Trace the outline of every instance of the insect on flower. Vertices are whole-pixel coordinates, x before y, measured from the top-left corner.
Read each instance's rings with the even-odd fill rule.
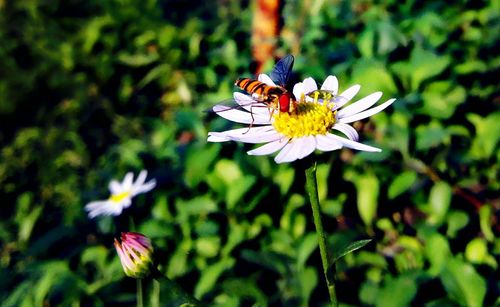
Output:
[[[230,107],[219,104],[213,108],[214,112],[218,113],[231,110],[237,107],[241,107],[250,112],[253,118],[253,111],[258,107],[264,107],[272,115],[275,111],[284,112],[293,112],[296,101],[291,91],[286,88],[287,83],[290,78],[294,60],[293,55],[288,55],[276,63],[269,77],[263,74],[259,75],[258,79],[244,78],[238,78],[234,85],[251,95],[246,97],[240,93],[235,93],[235,100],[239,105]]]

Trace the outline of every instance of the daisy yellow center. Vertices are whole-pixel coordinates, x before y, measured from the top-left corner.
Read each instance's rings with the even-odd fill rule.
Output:
[[[119,193],[118,194],[114,194],[110,196],[109,200],[113,202],[120,202],[124,199],[130,196],[131,194],[130,190],[125,192]]]
[[[292,138],[305,136],[324,135],[332,128],[335,123],[336,116],[335,115],[336,111],[332,111],[331,109],[333,105],[328,103],[324,104],[316,103],[308,103],[301,99],[301,101],[297,103],[293,112],[280,112],[273,115],[274,120],[273,125],[276,131],[288,137]]]

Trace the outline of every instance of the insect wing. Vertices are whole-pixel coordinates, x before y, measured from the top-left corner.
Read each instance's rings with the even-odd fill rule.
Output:
[[[280,86],[285,87],[288,82],[291,75],[292,68],[294,63],[294,59],[293,55],[288,55],[279,61],[278,61],[274,67],[270,75],[271,79]]]
[[[238,99],[232,98],[227,99],[220,102],[216,105],[212,107],[210,111],[215,113],[219,113],[232,110],[241,110],[249,112],[258,113],[262,109],[268,112],[268,105],[261,102],[257,101],[246,95],[241,94]]]

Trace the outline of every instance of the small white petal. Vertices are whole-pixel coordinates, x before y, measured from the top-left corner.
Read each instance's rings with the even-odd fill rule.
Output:
[[[231,121],[239,123],[248,124],[257,124],[255,125],[264,124],[269,124],[272,117],[259,114],[253,114],[248,112],[229,108],[226,106],[221,105],[217,105],[213,107],[213,111],[217,113],[220,116]]]
[[[128,172],[125,176],[123,181],[122,183],[122,187],[123,191],[129,190],[132,186],[133,180],[133,174],[132,172]]]
[[[360,89],[360,85],[356,85],[358,84],[352,86],[339,95],[345,98],[349,101],[358,93]]]
[[[326,136],[332,140],[334,140],[340,142],[343,146],[354,149],[359,150],[371,152],[379,152],[382,150],[381,149],[350,140],[337,136],[333,134],[329,134]]]
[[[293,139],[285,146],[284,147],[275,158],[275,162],[279,163],[292,162],[298,159],[298,157],[300,153],[302,143],[300,139]]]
[[[359,135],[355,129],[351,126],[347,124],[341,123],[337,123],[333,126],[333,130],[334,129],[341,132],[347,136],[350,140],[354,141],[358,141],[359,139]]]
[[[122,189],[121,184],[116,180],[112,180],[109,184],[109,189],[112,195],[113,194],[118,194],[122,192],[123,192]]]
[[[316,140],[314,136],[306,136],[301,138],[302,140],[302,144],[300,147],[300,151],[298,157],[298,159],[301,159],[307,156],[313,152],[316,148]]]
[[[259,74],[258,78],[258,82],[259,81],[271,86],[276,86],[276,84],[274,82],[268,75],[264,74]]]
[[[139,195],[137,194],[145,193],[150,191],[154,188],[156,187],[156,181],[157,180],[153,179],[149,181],[136,188],[133,192],[132,196]]]
[[[327,77],[321,87],[321,90],[325,90],[330,91],[334,94],[332,95],[337,95],[338,91],[338,84],[339,86],[338,79],[334,76],[331,75]]]
[[[248,151],[247,154],[252,155],[268,155],[273,153],[281,149],[288,143],[288,139],[281,139],[276,141],[270,142],[264,145],[252,150]]]
[[[129,208],[132,203],[131,198],[128,197],[116,203],[112,206],[115,208],[115,212],[117,212],[117,215],[121,213],[124,208]]]
[[[224,142],[229,141],[231,140],[222,133],[218,132],[209,132],[208,135],[207,142]]]
[[[293,88],[293,94],[296,100],[300,100],[302,95],[305,95],[306,93],[304,88],[304,84],[301,82],[297,83],[296,83]]]
[[[147,175],[147,170],[141,170],[133,185],[134,188],[140,186],[145,182]]]
[[[318,89],[317,85],[314,79],[310,77],[309,77],[305,79],[304,80],[303,82],[305,94],[311,93],[312,92]]]
[[[341,118],[348,117],[361,112],[367,109],[376,103],[382,96],[382,92],[375,92],[363,98],[344,108],[338,112],[338,118]]]
[[[389,99],[389,100],[382,104],[378,106],[362,112],[348,117],[343,118],[339,118],[339,122],[342,123],[350,123],[355,121],[360,120],[380,112],[392,104],[396,99]]]
[[[316,138],[316,147],[318,150],[325,151],[331,151],[335,150],[340,149],[342,148],[342,144],[339,142],[335,140],[329,138],[328,136],[324,135],[317,135]]]
[[[109,201],[107,200],[103,200],[105,201],[93,201],[84,206],[86,211],[90,211],[95,209],[99,207],[108,203]]]
[[[283,137],[279,133],[273,130],[268,132],[256,134],[242,134],[238,136],[230,136],[231,140],[236,141],[247,143],[265,143],[275,141],[280,139]]]

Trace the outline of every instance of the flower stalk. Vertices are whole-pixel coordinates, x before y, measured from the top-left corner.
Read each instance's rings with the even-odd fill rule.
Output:
[[[330,268],[329,259],[331,259],[327,248],[326,237],[323,227],[321,217],[316,175],[316,163],[309,159],[308,164],[305,170],[306,182],[306,189],[311,205],[315,227],[318,237],[318,241],[324,274],[326,281],[330,299],[333,306],[338,307],[338,302],[336,293],[335,276],[335,264],[332,264],[331,269]]]

